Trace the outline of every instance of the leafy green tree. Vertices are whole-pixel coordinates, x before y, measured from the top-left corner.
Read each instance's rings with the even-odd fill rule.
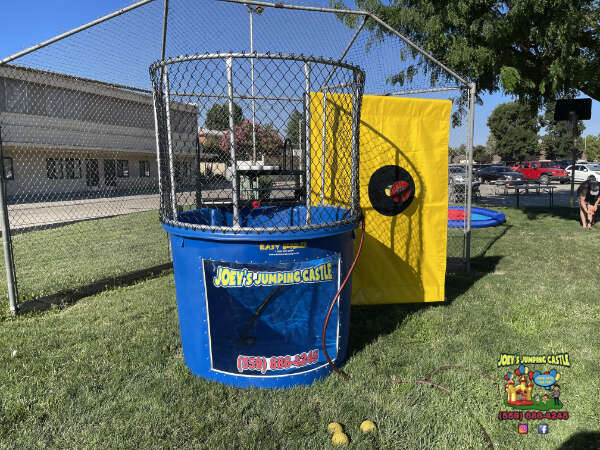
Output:
[[[455,147],[449,146],[448,151],[450,157],[452,162],[458,163],[462,160],[466,159],[467,152],[465,144],[462,144],[457,147]]]
[[[600,100],[600,2],[596,0],[513,0],[509,1],[487,0],[354,0],[357,7],[371,11],[395,29],[405,35],[456,72],[477,83],[478,91],[494,92],[501,89],[536,107],[574,90],[579,90],[596,100]],[[417,58],[393,80],[400,84],[414,73],[427,71],[432,80],[445,74],[422,56],[408,55],[405,59]],[[371,20],[367,25],[376,38],[385,39],[390,33]],[[345,23],[352,27],[358,26],[358,17],[342,16]],[[334,7],[343,7],[343,0],[329,0]]]
[[[206,138],[206,139],[203,145],[205,153],[218,153],[221,149],[221,137],[211,135]]]
[[[212,130],[224,130],[229,129],[229,107],[228,103],[220,104],[216,103],[207,111],[205,125],[206,128]],[[242,108],[234,102],[233,105],[233,111],[234,125],[241,125],[243,118]]]
[[[525,159],[527,155],[531,156],[538,153],[538,133],[540,126],[538,121],[537,114],[528,107],[517,102],[509,102],[498,105],[492,112],[488,118],[487,124],[495,140],[495,147],[496,153],[506,160],[520,160]]]
[[[542,137],[542,148],[547,159],[570,159],[572,156],[573,143],[571,123],[566,121],[554,121],[554,113],[555,103],[553,102],[548,104],[543,118],[541,119],[541,123],[545,128],[546,133]],[[585,128],[583,121],[578,121],[577,128],[577,136],[581,135]],[[579,152],[583,151],[582,147],[578,146]]]
[[[473,157],[474,161],[476,161],[480,163],[487,163],[491,161],[493,156],[493,154],[489,153],[489,151],[487,147],[483,145],[476,145],[473,149]]]
[[[495,154],[496,156],[497,152],[496,145],[496,140],[493,134],[491,133],[490,133],[486,142],[486,152],[491,156],[492,160]]]
[[[303,140],[306,136],[303,116],[298,110],[294,110],[290,115],[287,124],[285,137],[290,140],[291,144],[293,148],[298,148],[299,144],[299,138]],[[301,133],[299,131],[299,127],[303,127]]]
[[[585,156],[588,161],[600,161],[600,135],[595,136],[593,135],[589,135],[584,138],[580,138],[579,149],[585,149]]]

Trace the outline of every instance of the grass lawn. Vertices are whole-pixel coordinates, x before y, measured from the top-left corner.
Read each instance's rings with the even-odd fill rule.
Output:
[[[326,426],[331,420],[343,423],[351,439],[350,448],[487,448],[481,426],[497,448],[597,448],[600,444],[600,275],[600,232],[580,230],[571,210],[557,208],[551,213],[532,208],[519,210],[507,208],[508,224],[494,229],[474,230],[472,274],[447,278],[447,303],[425,307],[400,305],[352,308],[351,355],[344,368],[353,378],[349,382],[334,374],[312,386],[280,391],[234,389],[193,377],[184,365],[179,339],[173,278],[171,274],[83,299],[72,306],[2,321],[0,338],[0,445],[8,447],[152,447],[289,449],[330,447]],[[572,368],[559,368],[561,399],[570,415],[568,420],[529,421],[529,435],[517,434],[518,420],[499,421],[498,412],[509,410],[504,403],[504,375],[516,367],[498,368],[496,363],[501,353],[535,355],[568,352]],[[391,379],[421,380],[441,366],[457,365],[467,369],[438,370],[430,380],[451,389],[451,393],[420,384],[394,384]],[[357,428],[366,417],[378,424],[377,434],[362,437]],[[549,423],[548,435],[538,435],[538,423]],[[531,365],[536,371],[551,368]]]
[[[53,294],[103,280],[130,272],[149,268],[169,262],[167,236],[159,223],[157,211],[146,211],[96,220],[84,221],[52,229],[32,231],[13,236],[13,246],[18,288],[21,302]],[[4,262],[1,258],[0,297],[7,302],[7,294]],[[0,320],[7,315],[7,308],[3,306],[0,310]]]

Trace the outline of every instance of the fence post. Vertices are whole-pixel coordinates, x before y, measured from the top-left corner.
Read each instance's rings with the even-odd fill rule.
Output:
[[[464,245],[465,267],[466,272],[470,274],[470,255],[471,233],[471,218],[472,196],[472,180],[473,158],[474,123],[474,105],[476,93],[476,86],[474,82],[469,83],[469,117],[467,143],[467,155],[468,153],[467,170],[466,191],[467,195],[465,233]]]
[[[12,244],[5,188],[5,181],[4,162],[1,130],[0,126],[0,216],[0,231],[2,235],[2,240],[6,273],[8,295],[9,301],[9,306],[11,313],[16,314],[18,297],[16,291],[15,271],[12,248]]]

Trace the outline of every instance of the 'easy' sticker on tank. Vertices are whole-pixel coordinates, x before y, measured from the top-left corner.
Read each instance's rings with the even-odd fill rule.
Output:
[[[244,287],[290,285],[296,284],[324,282],[333,280],[332,262],[324,262],[313,266],[299,269],[284,271],[253,271],[246,268],[239,269],[226,266],[217,266],[216,270],[216,274],[213,278],[213,283],[215,287]]]
[[[276,243],[259,244],[259,250],[269,252],[269,255],[276,256],[295,256],[299,255],[301,250],[305,249],[307,246],[307,242],[298,242]]]

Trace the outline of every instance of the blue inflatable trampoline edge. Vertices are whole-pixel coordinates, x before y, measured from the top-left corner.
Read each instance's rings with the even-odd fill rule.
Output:
[[[472,207],[471,210],[472,217],[471,224],[471,228],[480,228],[493,227],[501,225],[506,221],[505,213],[484,208]],[[464,220],[448,220],[448,228],[464,228]],[[465,208],[461,206],[449,206],[448,209],[455,210],[465,210]],[[487,219],[480,219],[474,220],[474,216],[478,216],[476,215],[487,217]]]

